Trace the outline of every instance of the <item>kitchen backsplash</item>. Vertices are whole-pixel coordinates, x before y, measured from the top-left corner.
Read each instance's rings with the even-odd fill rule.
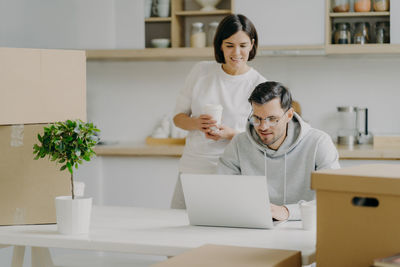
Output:
[[[311,125],[327,132],[335,139],[340,125],[335,107],[351,105],[369,108],[369,129],[374,133],[400,133],[400,120],[395,109],[400,98],[400,77],[398,73],[400,66],[400,56],[384,55],[347,56],[260,57],[254,60],[251,65],[268,79],[282,82],[290,88],[296,100],[301,104],[303,116]],[[163,116],[173,111],[177,94],[183,86],[185,78],[195,62],[191,61],[152,61],[138,62],[88,62],[87,69],[88,111],[89,119],[95,121],[102,130],[103,139],[125,141],[137,141],[144,142],[145,138],[150,135]]]

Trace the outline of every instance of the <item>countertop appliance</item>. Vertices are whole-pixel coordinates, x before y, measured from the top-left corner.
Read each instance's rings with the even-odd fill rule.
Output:
[[[366,144],[372,142],[372,134],[368,130],[368,108],[364,107],[346,106],[340,106],[336,108],[339,113],[339,119],[342,126],[338,129],[338,138],[337,140],[338,144],[351,146],[357,143],[360,144]]]

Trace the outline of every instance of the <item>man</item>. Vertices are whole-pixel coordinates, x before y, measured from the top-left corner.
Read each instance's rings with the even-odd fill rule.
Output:
[[[225,150],[218,164],[218,173],[223,174],[266,175],[273,219],[282,220],[299,220],[301,217],[298,203],[303,200],[308,201],[315,199],[315,194],[310,188],[311,171],[323,169],[335,169],[340,167],[338,161],[338,153],[329,135],[312,127],[301,119],[301,117],[292,109],[292,98],[290,92],[280,83],[268,81],[258,85],[254,90],[248,100],[252,106],[252,113],[249,118],[245,132],[235,136]]]

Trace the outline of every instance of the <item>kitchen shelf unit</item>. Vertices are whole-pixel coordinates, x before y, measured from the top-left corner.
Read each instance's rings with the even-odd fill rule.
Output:
[[[371,26],[377,21],[390,21],[390,11],[380,12],[332,12],[332,0],[326,0],[326,9],[325,48],[326,54],[383,54],[400,53],[400,46],[389,44],[378,44],[374,43],[364,44],[332,44],[333,25],[337,22],[347,22],[352,23],[362,21],[369,22]],[[375,36],[374,31],[374,27],[370,27],[370,37]]]
[[[215,21],[220,21],[225,16],[233,12],[233,0],[222,0],[215,11],[210,11],[206,12],[200,11],[200,6],[196,4],[195,0],[171,0],[170,10],[171,16],[167,18],[152,17],[145,19],[145,46],[146,48],[150,47],[151,39],[156,38],[169,38],[171,41],[171,48],[185,47],[189,46],[188,38],[189,38],[190,23],[194,20],[204,22],[212,20]]]

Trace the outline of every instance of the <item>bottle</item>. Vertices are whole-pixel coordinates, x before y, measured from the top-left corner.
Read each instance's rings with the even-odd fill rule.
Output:
[[[210,23],[209,23],[208,27],[207,42],[207,46],[213,46],[214,37],[219,24],[219,23],[215,21]]]
[[[350,8],[349,0],[333,0],[332,3],[332,11],[335,12],[349,12]]]
[[[376,22],[375,28],[376,38],[376,43],[380,43],[380,44],[384,43],[388,43],[390,42],[389,23],[390,22]]]
[[[355,28],[354,35],[353,39],[355,44],[365,44],[370,42],[370,26],[368,22],[359,22],[355,23]]]
[[[371,9],[371,0],[354,0],[354,11],[357,12],[369,12]]]
[[[348,23],[335,23],[335,31],[333,32],[332,41],[333,44],[350,44],[351,42],[350,24]]]
[[[192,24],[191,31],[190,43],[191,47],[200,48],[205,47],[206,45],[206,35],[204,31],[204,24],[201,22],[196,22]]]
[[[389,0],[373,0],[373,5],[374,11],[382,12],[384,11],[388,11],[389,9]]]

